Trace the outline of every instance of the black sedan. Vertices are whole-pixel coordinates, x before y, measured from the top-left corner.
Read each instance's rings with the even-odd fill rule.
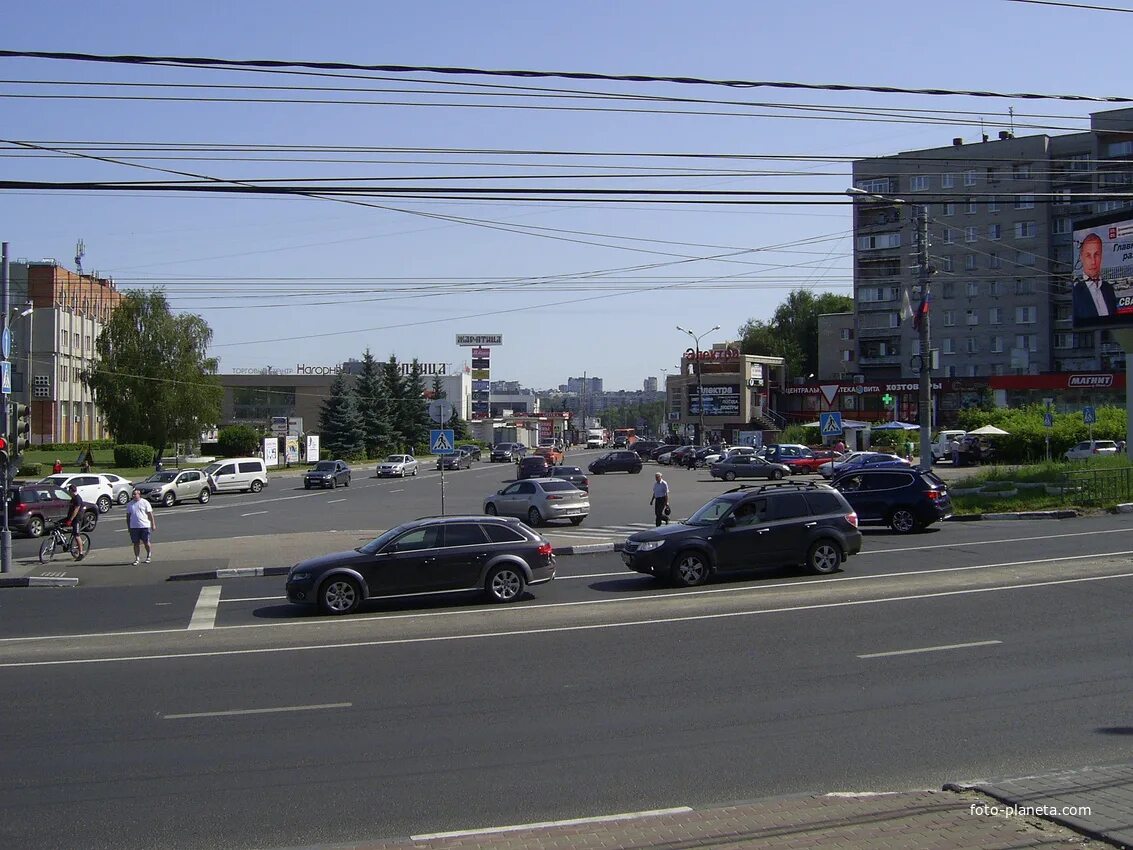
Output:
[[[642,460],[633,450],[619,450],[607,454],[595,460],[589,464],[588,469],[591,473],[600,474],[619,471],[636,474],[642,472]]]
[[[306,473],[304,477],[304,489],[310,489],[314,487],[329,488],[334,489],[340,484],[349,487],[351,479],[351,470],[345,462],[340,460],[327,460],[318,462],[315,467]]]
[[[439,470],[448,470],[471,469],[471,455],[460,450],[455,453],[438,457],[436,468]]]
[[[468,454],[472,460],[479,461],[482,459],[482,451],[480,446],[472,444],[466,444],[458,447],[458,451],[464,452]]]
[[[580,489],[588,492],[588,478],[581,468],[574,466],[553,466],[547,471],[546,475],[550,477],[562,479],[570,482]]]
[[[317,606],[325,614],[351,614],[368,598],[471,591],[484,593],[493,602],[511,602],[521,598],[525,587],[551,581],[555,574],[555,559],[550,542],[515,518],[486,516],[453,516],[419,519],[393,528],[355,550],[333,553],[299,562],[288,571],[286,595],[291,603]]]
[[[728,459],[715,462],[710,465],[709,470],[711,476],[729,481],[739,478],[761,478],[775,480],[779,480],[791,474],[791,468],[785,464],[768,462],[761,457],[752,455],[737,455]]]

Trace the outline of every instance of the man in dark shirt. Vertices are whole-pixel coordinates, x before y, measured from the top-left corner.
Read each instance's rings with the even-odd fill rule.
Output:
[[[82,539],[79,535],[81,523],[81,518],[83,510],[83,501],[78,492],[77,486],[72,484],[67,488],[71,496],[68,512],[64,524],[66,527],[70,528],[73,538],[79,541],[80,555],[80,559],[85,553],[82,552]]]

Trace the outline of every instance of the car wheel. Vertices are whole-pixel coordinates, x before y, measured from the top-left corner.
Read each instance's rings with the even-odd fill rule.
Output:
[[[415,467],[413,470],[412,475],[415,476],[417,475],[418,471],[419,470]]]
[[[211,494],[208,488],[203,488],[198,496],[198,500],[200,504],[207,504],[210,500]]]
[[[361,601],[362,594],[360,585],[354,578],[347,576],[334,576],[326,581],[320,588],[318,596],[318,604],[321,611],[326,614],[335,615],[341,615],[350,614],[356,611]]]
[[[841,551],[839,547],[833,540],[824,539],[818,541],[811,546],[807,556],[807,567],[813,572],[820,574],[828,574],[836,572],[840,568],[841,560]]]
[[[733,481],[736,479],[736,475],[734,471],[726,471],[723,478],[727,481]]]
[[[304,488],[305,490],[309,490],[310,488],[310,484],[306,482],[304,484]]]
[[[534,507],[531,507],[528,512],[527,516],[528,524],[532,527],[537,527],[542,524],[543,520],[538,508]]]
[[[671,573],[672,582],[678,586],[689,587],[701,585],[708,579],[710,571],[709,564],[704,555],[692,550],[687,550],[678,554],[674,561]]]
[[[585,515],[580,517],[571,517],[569,518],[572,525],[577,526],[581,524],[585,518]]]
[[[176,502],[176,498],[174,493],[171,491],[166,493],[162,500],[162,504],[166,507],[172,507]]]
[[[260,480],[255,480],[251,483],[250,488],[251,492],[257,494],[262,491],[264,485]]]
[[[30,537],[35,538],[41,537],[43,535],[45,528],[44,520],[38,516],[34,516],[29,519],[27,527],[27,532]]]
[[[349,487],[350,485],[350,478],[351,477],[347,476],[344,482],[344,486]]]
[[[116,500],[119,505],[125,505],[129,500],[129,493],[125,490],[121,490],[116,499]]]
[[[80,524],[80,531],[87,532],[93,531],[97,527],[98,521],[98,513],[94,510],[89,510],[84,512],[82,520]]]
[[[907,508],[898,508],[893,511],[889,518],[889,524],[892,530],[899,533],[904,534],[912,533],[919,530],[920,525],[914,513]]]
[[[771,479],[777,481],[783,479],[783,472],[777,469],[772,471],[770,475]]]
[[[493,503],[488,503],[485,507],[485,514],[490,516],[494,516],[498,515],[498,511],[496,507]]]
[[[485,584],[485,589],[492,602],[506,603],[515,601],[522,594],[524,586],[524,579],[519,570],[509,565],[494,568],[489,572]]]
[[[113,502],[109,496],[104,495],[97,498],[96,505],[99,512],[105,514],[111,509]]]

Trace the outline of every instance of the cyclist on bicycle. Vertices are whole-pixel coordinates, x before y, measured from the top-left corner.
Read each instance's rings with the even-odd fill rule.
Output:
[[[71,530],[72,538],[79,541],[80,553],[82,545],[82,539],[79,535],[84,504],[82,499],[79,495],[77,485],[72,484],[68,487],[68,491],[71,495],[70,503],[67,515],[63,525]]]

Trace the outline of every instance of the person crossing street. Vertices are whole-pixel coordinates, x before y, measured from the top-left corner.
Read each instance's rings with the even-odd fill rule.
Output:
[[[654,507],[655,513],[655,525],[660,526],[663,522],[668,523],[669,486],[659,471],[655,475],[655,480],[651,502]]]
[[[140,560],[140,548],[143,543],[146,551],[145,563],[149,564],[152,558],[151,537],[152,530],[156,530],[156,522],[152,507],[147,499],[142,498],[140,489],[134,488],[132,500],[127,504],[126,512],[128,528],[135,556],[132,565],[138,565]]]

